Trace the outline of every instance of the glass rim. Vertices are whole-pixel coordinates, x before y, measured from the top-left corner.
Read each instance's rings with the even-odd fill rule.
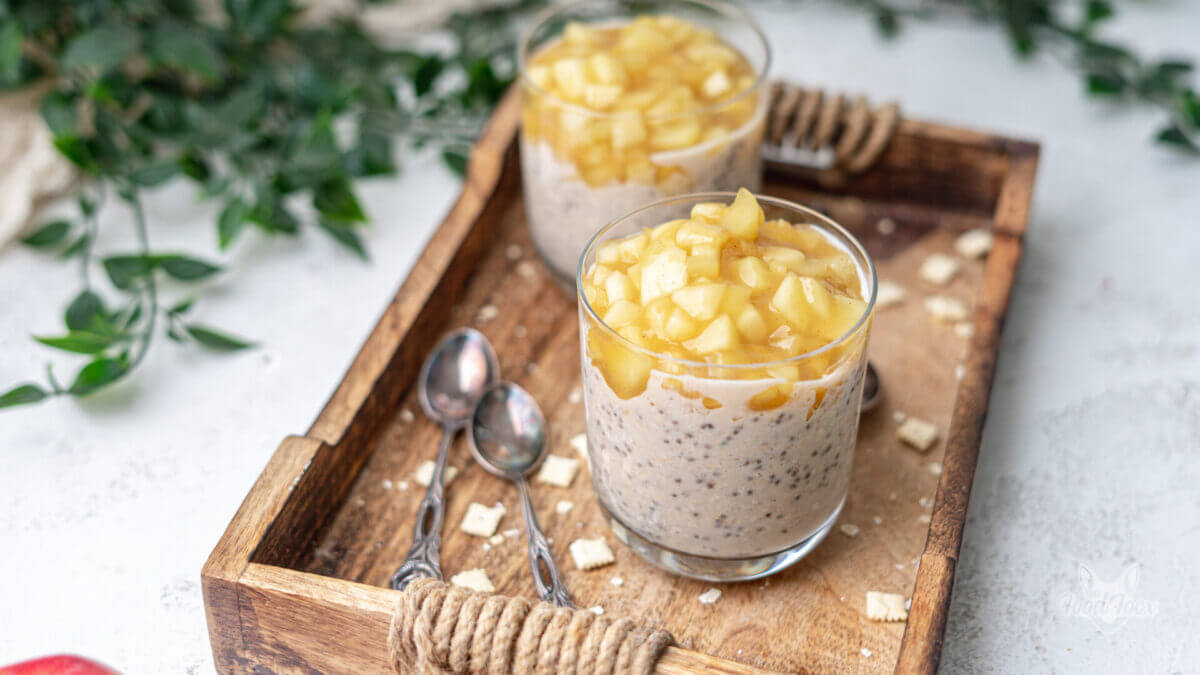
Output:
[[[651,209],[689,201],[730,201],[736,196],[736,192],[717,191],[684,194],[654,201],[616,218],[598,230],[590,239],[579,259],[576,275],[576,300],[592,320],[624,347],[656,359],[691,368],[716,368],[738,370],[752,370],[787,365],[823,354],[845,343],[862,328],[874,311],[878,288],[878,276],[873,260],[859,239],[838,222],[814,209],[785,199],[755,194],[757,202],[801,213],[841,236],[866,263],[870,292],[866,307],[854,325],[837,338],[813,350],[783,359],[743,364],[717,364],[681,358],[659,352],[637,344],[624,337],[600,318],[582,291],[582,280],[588,255],[603,242],[602,237],[619,224]]]
[[[738,103],[764,87],[772,57],[771,47],[762,28],[751,15],[740,7],[724,0],[677,0],[697,5],[706,6],[730,18],[740,21],[749,27],[763,50],[763,63],[756,69],[755,78],[751,85],[730,98],[679,112],[660,115],[647,115],[633,111],[600,111],[559,98],[537,85],[528,75],[527,59],[533,34],[557,15],[573,9],[595,6],[594,0],[574,0],[567,3],[550,6],[539,13],[520,38],[517,56],[517,71],[522,86],[564,108],[577,113],[604,119],[638,116],[650,122],[660,122],[681,118],[714,113]]]

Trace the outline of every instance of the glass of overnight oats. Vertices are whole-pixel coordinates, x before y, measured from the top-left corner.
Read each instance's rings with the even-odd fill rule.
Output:
[[[770,54],[762,32],[744,12],[728,3],[706,0],[668,0],[652,3],[653,13],[643,13],[647,4],[599,0],[558,7],[539,19],[523,40],[519,60],[522,87],[521,162],[527,218],[535,248],[563,283],[570,286],[581,251],[597,228],[631,210],[668,196],[712,190],[758,189],[761,178],[761,147],[766,109],[764,81]]]
[[[590,242],[578,265],[577,276],[588,450],[594,490],[617,536],[648,561],[675,573],[716,581],[744,580],[768,575],[799,560],[825,537],[844,505],[851,473],[876,285],[875,269],[863,246],[841,226],[816,211],[780,199],[756,197],[745,188],[736,193],[706,193],[669,198],[638,209],[603,228]]]

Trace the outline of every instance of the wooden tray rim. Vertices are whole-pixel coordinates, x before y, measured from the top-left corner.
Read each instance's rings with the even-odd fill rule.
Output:
[[[206,616],[216,660],[219,639],[244,642],[239,595],[248,592],[364,617],[382,650],[397,596],[393,590],[251,561],[306,473],[348,445],[369,442],[405,387],[393,392],[384,380],[411,382],[422,356],[404,354],[403,343],[410,333],[433,321],[426,310],[434,296],[460,289],[470,275],[454,269],[477,219],[495,203],[507,163],[512,160],[519,118],[518,92],[510,90],[494,112],[473,150],[461,194],[428,243],[329,400],[304,436],[288,436],[278,447],[213,550],[202,571]],[[895,667],[897,673],[935,673],[941,651],[968,502],[996,363],[1000,332],[1008,305],[1030,210],[1039,149],[1035,143],[921,121],[902,120],[898,133],[942,139],[1007,154],[1007,164],[992,221],[995,243],[989,255],[973,318],[974,330],[953,408],[952,420],[926,542],[913,591],[911,607]],[[765,672],[752,666],[672,646],[658,663],[657,672],[669,674],[703,671],[735,674]],[[307,640],[320,641],[321,635],[307,635]]]

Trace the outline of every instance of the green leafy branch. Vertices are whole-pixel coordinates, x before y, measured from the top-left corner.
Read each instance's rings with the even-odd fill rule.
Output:
[[[445,28],[456,46],[448,52],[424,53],[384,47],[352,21],[338,18],[320,26],[299,24],[299,7],[290,0],[223,0],[223,18],[203,17],[191,0],[0,0],[0,90],[49,83],[41,110],[58,150],[87,178],[74,217],[45,223],[22,241],[79,265],[82,287],[66,307],[63,334],[34,337],[42,345],[89,358],[68,386],[61,385],[48,365],[44,383],[26,382],[0,395],[0,408],[37,402],[58,395],[85,396],[116,382],[137,368],[158,336],[225,352],[249,348],[253,343],[190,319],[195,291],[174,305],[163,301],[161,282],[192,286],[217,276],[224,267],[196,256],[154,249],[142,205],[144,194],[178,178],[196,184],[202,197],[220,202],[214,238],[222,251],[235,245],[249,229],[271,236],[296,236],[310,223],[363,260],[368,254],[360,233],[368,218],[354,190],[357,179],[396,174],[397,141],[441,145],[448,166],[462,173],[470,141],[513,77],[516,40],[510,19],[541,4],[528,0],[510,8],[451,18]],[[97,214],[111,194],[130,210],[137,243],[135,250],[102,254],[93,251],[99,229]],[[303,200],[314,217],[302,216]],[[93,283],[101,270],[106,284]]]
[[[1187,58],[1146,59],[1121,44],[1099,38],[1097,30],[1115,17],[1115,7],[1107,0],[1084,0],[1072,4],[1051,0],[933,0],[910,6],[894,4],[885,0],[859,0],[857,4],[871,11],[881,32],[888,37],[897,35],[905,18],[932,18],[950,14],[967,14],[981,21],[1002,26],[1018,57],[1029,58],[1042,49],[1054,49],[1064,53],[1068,62],[1080,72],[1085,90],[1090,95],[1114,101],[1138,102],[1162,110],[1166,118],[1154,136],[1156,141],[1188,155],[1200,156],[1200,96],[1193,84],[1194,64]],[[1064,9],[1074,9],[1075,18],[1066,18]]]

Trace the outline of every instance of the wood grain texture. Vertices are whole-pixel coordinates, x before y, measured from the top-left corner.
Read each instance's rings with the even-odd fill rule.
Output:
[[[936,669],[1002,322],[1019,256],[1036,166],[1036,145],[906,120],[876,169],[836,186],[822,185],[815,176],[769,175],[763,192],[815,205],[858,234],[875,259],[882,278],[899,282],[911,292],[905,305],[879,310],[872,335],[871,356],[885,379],[885,405],[864,417],[844,521],[860,525],[857,538],[835,533],[802,563],[766,581],[723,586],[722,600],[708,607],[695,600],[709,585],[667,575],[640,561],[612,537],[593,503],[586,469],[567,490],[535,485],[534,504],[578,603],[658,622],[681,641],[659,662],[659,672],[932,672]],[[583,430],[583,410],[576,398],[579,375],[576,307],[535,257],[524,225],[518,164],[513,147],[517,121],[516,99],[502,102],[472,157],[464,192],[434,236],[305,438],[290,437],[277,451],[204,568],[204,592],[214,656],[220,672],[385,672],[387,625],[396,595],[383,586],[407,549],[421,489],[410,477],[415,466],[432,456],[440,429],[421,415],[411,388],[425,353],[445,330],[470,323],[488,335],[500,354],[503,376],[528,388],[545,407],[553,453],[574,456],[568,440]],[[442,562],[447,575],[480,566],[503,594],[533,595],[522,536],[505,538],[494,546],[457,530],[468,503],[505,503],[509,511],[500,529],[521,528],[513,489],[472,464],[460,438],[450,456],[462,473],[450,489]],[[954,235],[970,227],[994,227],[997,245],[985,262],[971,261],[946,288],[930,286],[915,271],[930,252],[951,253]],[[968,342],[924,313],[922,298],[936,291],[973,303],[975,334]],[[866,589],[913,594],[908,626],[868,621],[863,608]],[[573,568],[566,546],[577,537],[606,536],[617,555],[616,565],[584,573]],[[932,421],[944,432],[936,448],[922,455],[895,440],[896,411]],[[490,304],[500,312],[485,322],[479,310]],[[938,459],[946,465],[940,480],[928,469]],[[928,501],[935,498],[930,526],[922,523]],[[566,515],[555,512],[560,499],[575,504]],[[880,221],[887,219],[894,232],[881,234]]]

